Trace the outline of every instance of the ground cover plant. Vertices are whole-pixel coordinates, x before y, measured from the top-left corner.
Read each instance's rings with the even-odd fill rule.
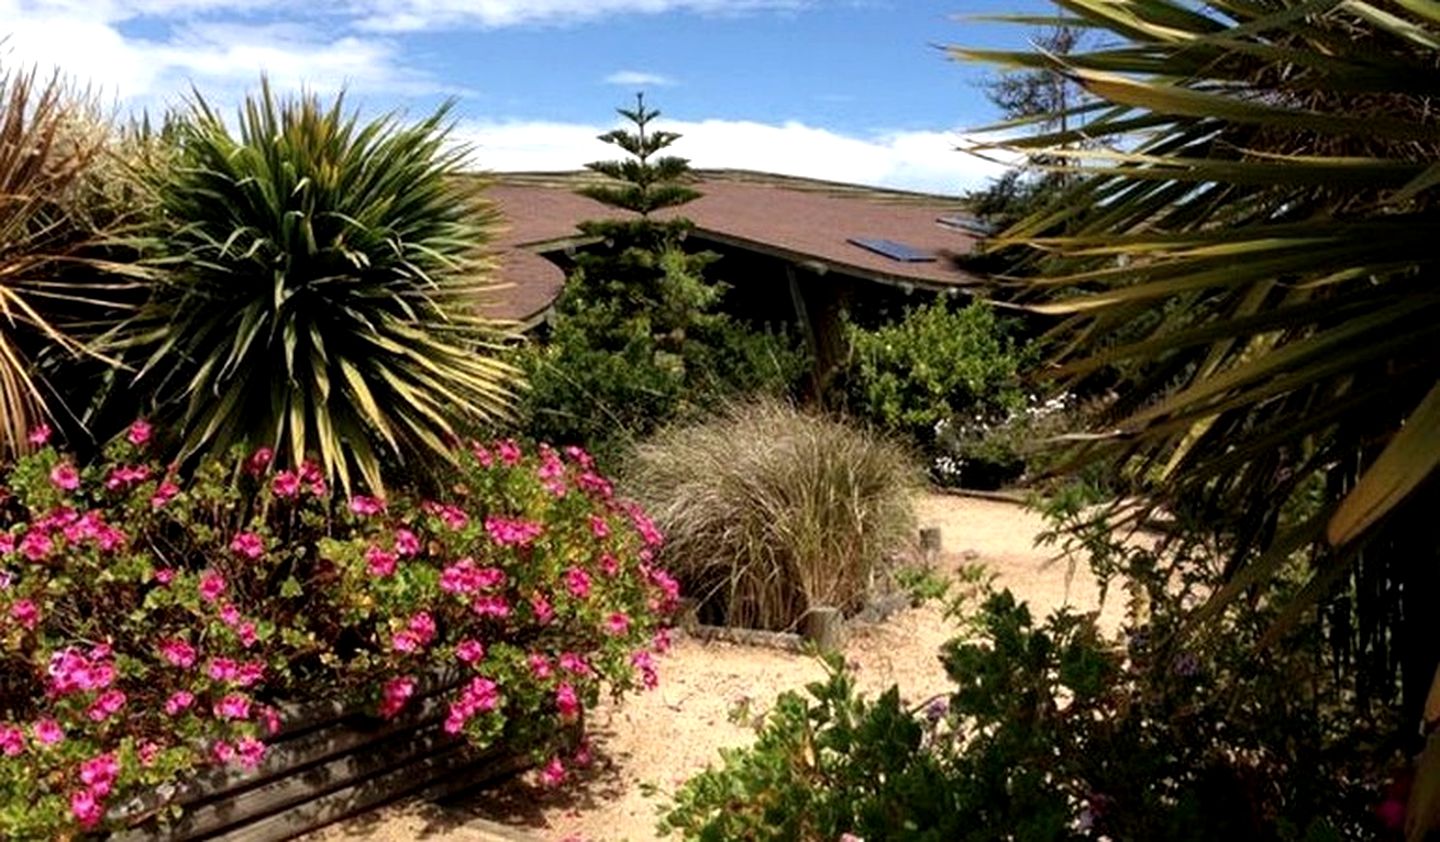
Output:
[[[65,836],[120,821],[132,798],[209,765],[262,763],[278,702],[340,699],[389,718],[407,708],[420,685],[439,669],[458,672],[462,684],[447,695],[444,729],[482,747],[498,743],[540,753],[543,780],[556,784],[589,754],[583,741],[574,755],[554,756],[554,739],[606,690],[617,693],[656,683],[656,656],[668,643],[664,622],[679,598],[675,583],[653,560],[663,539],[640,508],[619,500],[583,450],[523,452],[508,440],[464,447],[447,494],[436,499],[335,495],[318,463],[286,469],[267,448],[234,460],[209,460],[186,482],[154,457],[155,430],[139,421],[96,464],[81,467],[47,444],[43,427],[32,435],[38,449],[7,472],[0,530],[0,835],[11,839]]]
[[[668,537],[664,559],[701,606],[702,618],[730,625],[792,631],[812,607],[829,606],[851,612],[861,609],[914,538],[912,499],[920,474],[901,448],[875,434],[772,400],[737,405],[712,419],[668,428],[637,448],[627,464],[626,487],[642,502]]]

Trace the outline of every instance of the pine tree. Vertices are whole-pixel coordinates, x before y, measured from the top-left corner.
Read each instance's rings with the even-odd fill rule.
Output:
[[[588,169],[606,176],[618,183],[597,185],[584,188],[577,192],[610,206],[634,212],[647,219],[652,211],[684,204],[700,197],[701,193],[683,184],[691,174],[688,159],[672,156],[652,158],[680,138],[679,133],[650,129],[650,125],[661,113],[645,107],[643,93],[637,93],[635,109],[617,109],[618,113],[634,124],[634,130],[617,129],[600,136],[600,140],[617,146],[631,156],[625,159],[594,162],[586,165]]]

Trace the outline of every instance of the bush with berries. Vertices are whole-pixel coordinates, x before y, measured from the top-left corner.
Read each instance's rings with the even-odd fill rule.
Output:
[[[142,420],[107,448],[102,462],[81,467],[49,445],[43,428],[32,436],[38,448],[3,476],[0,535],[0,838],[52,838],[120,824],[138,801],[208,765],[259,766],[285,701],[336,700],[365,705],[377,716],[394,718],[413,704],[418,687],[437,674],[459,680],[446,697],[445,730],[481,748],[501,743],[544,760],[543,779],[558,784],[577,757],[555,755],[557,740],[607,688],[614,693],[653,685],[678,595],[674,580],[651,561],[662,538],[640,508],[615,498],[610,484],[581,449],[524,451],[510,441],[460,448],[454,479],[438,500],[332,494],[318,465],[279,470],[266,450],[205,462],[185,479],[149,458],[153,430]]]

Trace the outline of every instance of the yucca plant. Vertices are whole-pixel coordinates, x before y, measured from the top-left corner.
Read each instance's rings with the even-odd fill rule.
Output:
[[[627,490],[641,500],[666,536],[665,562],[701,604],[702,615],[735,626],[779,630],[794,629],[812,607],[829,606],[851,611],[860,609],[914,535],[912,502],[921,474],[900,447],[876,435],[769,399],[734,406],[712,419],[668,428],[637,448],[627,473]]]
[[[0,68],[0,450],[11,455],[27,446],[27,431],[45,422],[74,420],[64,384],[49,376],[55,368],[81,359],[104,360],[85,339],[87,334],[118,314],[117,290],[132,286],[143,270],[113,257],[127,223],[113,198],[109,176],[117,174],[108,157],[109,126],[95,99],[57,75],[41,78],[34,69]]]
[[[1045,311],[1068,317],[1055,334],[1060,376],[1121,372],[1125,388],[1102,438],[1087,445],[1088,455],[1120,460],[1153,507],[1187,507],[1223,520],[1233,537],[1230,585],[1214,596],[1211,613],[1305,552],[1314,575],[1290,617],[1339,592],[1336,645],[1357,662],[1359,700],[1389,700],[1399,684],[1407,715],[1418,718],[1435,675],[1429,722],[1440,721],[1440,646],[1427,619],[1440,592],[1440,567],[1432,523],[1440,458],[1440,291],[1436,285],[1440,209],[1440,5],[1420,0],[1056,0],[1063,23],[1096,32],[1092,49],[1066,56],[956,48],[960,57],[1065,74],[1091,95],[1069,110],[1070,129],[998,143],[1067,160],[1077,183],[1045,209],[1007,231],[993,245],[1033,247],[1025,288]],[[1432,747],[1429,803],[1412,809],[1412,838],[1440,819],[1440,744]]]
[[[168,127],[175,146],[152,176],[161,203],[155,232],[167,251],[171,271],[154,288],[145,308],[115,340],[136,360],[135,387],[151,392],[184,433],[180,457],[244,446],[272,446],[280,459],[294,463],[313,455],[347,488],[361,480],[374,490],[383,487],[383,465],[414,467],[431,455],[442,455],[463,427],[505,416],[516,374],[497,357],[504,326],[481,315],[480,308],[494,284],[486,249],[495,215],[479,179],[461,172],[468,152],[448,139],[447,106],[411,125],[391,115],[363,123],[339,95],[327,105],[315,96],[277,97],[266,83],[239,108],[236,133],[198,93]]]

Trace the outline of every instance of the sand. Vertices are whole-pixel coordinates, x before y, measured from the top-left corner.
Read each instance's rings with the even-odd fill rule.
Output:
[[[655,821],[664,798],[689,776],[719,760],[718,749],[748,744],[754,731],[731,720],[737,706],[759,714],[784,690],[797,689],[823,676],[822,666],[810,658],[773,649],[681,638],[661,664],[661,686],[657,690],[598,707],[590,715],[596,762],[566,787],[550,792],[525,775],[495,788],[437,804],[412,799],[309,835],[309,841],[426,839],[441,842],[492,842],[499,839],[618,841],[656,840]],[[1037,617],[1066,604],[1090,610],[1099,596],[1087,572],[1055,561],[1053,549],[1035,547],[1035,537],[1045,526],[1040,516],[1010,502],[928,493],[916,501],[920,525],[941,527],[943,547],[936,566],[947,573],[979,561],[997,576],[997,583],[1029,601]],[[934,603],[899,611],[878,624],[853,626],[844,652],[862,691],[870,695],[897,684],[905,700],[917,704],[948,689],[937,651],[955,630]],[[1101,621],[1113,628],[1119,600],[1109,599]]]

